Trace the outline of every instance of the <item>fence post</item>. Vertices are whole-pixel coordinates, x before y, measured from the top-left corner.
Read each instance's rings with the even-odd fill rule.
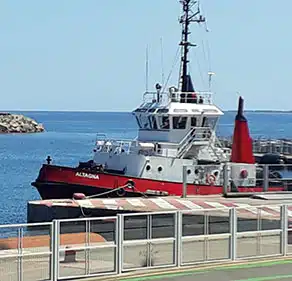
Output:
[[[233,261],[235,261],[237,257],[237,217],[236,208],[231,208],[229,212],[230,224],[230,231],[231,235],[230,240],[230,259]]]
[[[18,242],[17,250],[18,254],[17,265],[18,277],[18,281],[23,281],[23,272],[24,274],[23,261],[24,257],[23,256],[23,227],[19,227],[17,230]]]
[[[86,220],[85,223],[86,234],[85,241],[86,248],[84,252],[85,252],[85,271],[86,275],[90,275],[90,254],[91,254],[89,249],[88,249],[90,242],[90,236],[91,228],[90,230],[91,225],[91,221],[90,220]]]
[[[179,267],[182,265],[182,219],[183,215],[181,211],[177,211],[176,216],[176,266]]]
[[[223,195],[227,195],[228,191],[229,181],[228,169],[228,165],[226,162],[223,167]]]
[[[151,254],[152,250],[152,240],[151,242],[152,236],[152,216],[153,215],[149,214],[147,216],[147,232],[146,230],[147,236],[147,253],[146,258],[147,268],[152,266],[152,258]]]
[[[287,209],[287,205],[282,205],[281,208],[281,213],[280,211],[281,219],[281,231],[282,229],[281,238],[281,252],[283,256],[286,256],[287,254],[288,235],[288,222]]]
[[[59,248],[60,230],[60,222],[57,220],[53,220],[52,231],[51,236],[52,242],[51,240],[52,250],[52,258],[51,262],[52,262],[51,266],[52,278],[50,278],[54,281],[58,281],[59,273]]]
[[[184,165],[183,168],[183,187],[182,194],[182,198],[186,198],[187,196],[187,166]]]
[[[263,167],[263,191],[266,192],[268,191],[269,185],[269,165],[265,164]]]
[[[124,231],[124,218],[122,214],[118,214],[117,217],[117,228],[116,226],[117,233],[116,231],[117,246],[116,251],[117,249],[116,259],[115,264],[116,262],[117,269],[117,273],[118,275],[122,273],[123,271],[123,249]]]

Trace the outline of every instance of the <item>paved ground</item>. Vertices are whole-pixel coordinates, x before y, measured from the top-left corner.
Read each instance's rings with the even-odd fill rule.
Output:
[[[261,262],[237,265],[230,266],[214,267],[210,266],[209,268],[192,270],[193,271],[188,271],[163,274],[144,277],[122,278],[115,279],[121,281],[142,281],[147,280],[176,281],[210,281],[214,280],[219,281],[255,281],[278,280],[292,280],[292,260],[278,260],[280,261],[266,262]]]

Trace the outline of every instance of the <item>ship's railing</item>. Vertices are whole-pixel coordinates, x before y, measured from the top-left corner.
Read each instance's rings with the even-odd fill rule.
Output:
[[[162,92],[158,94],[157,92],[145,92],[143,96],[143,107],[147,107],[148,104],[150,108],[153,103],[159,103],[163,105],[166,105],[171,102],[185,103],[200,104],[213,104],[212,98],[213,94],[210,92],[201,91],[191,92],[180,92],[176,91],[178,92]]]
[[[151,105],[149,104],[157,103],[157,102],[161,104],[166,105],[169,103],[169,97],[170,99],[169,92],[161,92],[160,91],[159,96],[157,92],[145,92],[143,95],[143,102],[145,105],[147,104]]]
[[[178,153],[178,157],[180,157],[192,146],[194,142],[199,141],[209,141],[212,135],[212,131],[210,127],[195,127],[183,138],[179,144]]]
[[[169,143],[169,145],[174,147],[166,148],[160,148],[158,142],[153,143],[151,142],[146,142],[135,140],[129,140],[107,139],[101,138],[96,141],[96,145],[93,151],[98,153],[102,152],[104,153],[125,154],[141,154],[146,156],[153,155],[167,157],[176,157],[177,151],[176,152],[177,144],[173,143]]]
[[[170,96],[171,102],[185,103],[202,104],[213,104],[212,98],[213,94],[211,92],[197,91],[195,92],[174,92],[169,94]]]
[[[153,155],[169,157],[175,157],[176,153],[172,147],[172,149],[168,148],[158,148],[157,145],[151,142],[147,143],[148,142],[140,142],[137,140],[124,140],[108,139],[106,140],[97,140],[96,145],[95,152],[101,152],[119,154],[141,154],[146,156]],[[176,143],[172,145],[177,146]]]
[[[106,138],[108,137],[104,134],[97,134],[95,146],[95,152],[113,152],[117,154],[122,153],[130,153],[132,148],[137,146],[137,141],[135,140],[124,139],[120,140],[111,138]]]
[[[253,139],[253,152],[259,156],[263,154],[270,153],[278,153],[285,156],[289,156],[292,155],[292,140],[290,139],[274,139],[256,138],[256,135]],[[220,141],[222,147],[229,148],[231,149],[232,145],[232,137],[219,137]]]
[[[222,161],[220,162],[225,162],[230,160],[231,153],[231,149],[223,146],[220,141],[216,135],[217,134],[213,134],[211,140],[210,144],[211,143],[209,151],[216,156],[217,160]]]
[[[253,149],[254,153],[278,153],[286,155],[291,155],[292,153],[292,142],[289,140],[264,140],[260,139],[258,140],[254,140],[253,143]]]
[[[183,166],[183,173],[182,177],[183,181],[183,196],[189,195],[200,194],[205,187],[201,185],[208,185],[222,188],[222,194],[238,194],[238,192],[244,192],[256,195],[256,193],[260,193],[260,196],[269,196],[267,192],[287,192],[279,195],[278,199],[284,198],[288,199],[291,198],[292,184],[292,164],[255,164],[255,165],[240,163],[227,163],[222,163],[218,165],[195,165]],[[275,194],[271,198],[276,199]]]

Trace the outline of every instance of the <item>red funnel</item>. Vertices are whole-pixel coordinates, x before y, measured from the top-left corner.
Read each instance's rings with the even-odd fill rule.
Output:
[[[231,158],[231,162],[238,163],[244,163],[253,164],[256,162],[255,161],[253,153],[252,140],[249,134],[249,131],[247,119],[244,117],[243,112],[243,101],[242,97],[239,98],[238,111],[235,120],[235,126],[233,136],[232,151]]]

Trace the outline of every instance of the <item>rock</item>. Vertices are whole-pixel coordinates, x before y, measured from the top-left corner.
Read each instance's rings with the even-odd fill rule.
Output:
[[[7,132],[9,129],[7,125],[2,123],[1,125],[0,123],[0,132],[3,133]]]
[[[38,123],[34,120],[33,119],[20,114],[13,114],[4,112],[0,112],[0,133],[33,133],[46,131],[45,130],[43,125]]]

